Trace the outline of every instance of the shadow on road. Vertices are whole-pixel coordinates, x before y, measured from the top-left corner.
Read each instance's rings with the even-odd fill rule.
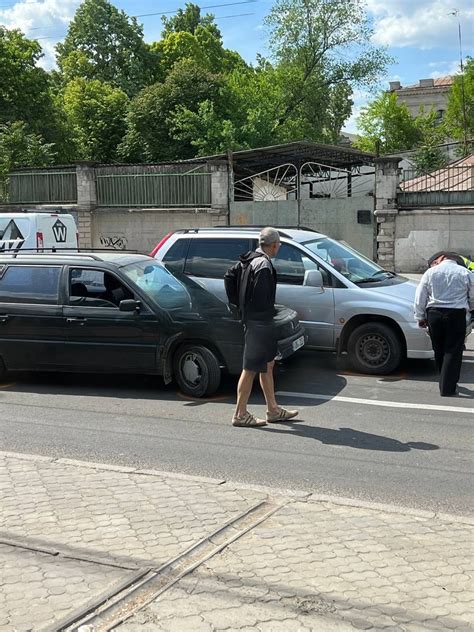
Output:
[[[435,450],[439,449],[439,445],[421,442],[408,442],[404,443],[396,439],[374,434],[363,432],[350,428],[344,428],[334,429],[304,425],[300,421],[299,423],[287,422],[283,425],[262,428],[263,432],[271,432],[288,434],[297,437],[314,439],[319,441],[324,444],[335,445],[339,445],[359,449],[394,452],[407,452],[413,450]]]

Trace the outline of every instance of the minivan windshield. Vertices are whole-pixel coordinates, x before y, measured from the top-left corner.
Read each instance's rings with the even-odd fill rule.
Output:
[[[123,267],[122,269],[126,276],[153,300],[156,304],[165,309],[189,309],[192,303],[191,298],[187,290],[181,282],[177,279],[163,266],[152,260],[143,260]]]
[[[361,283],[376,282],[388,277],[395,276],[392,272],[384,270],[375,263],[350,247],[342,243],[327,237],[306,241],[303,245],[335,269],[353,283]]]

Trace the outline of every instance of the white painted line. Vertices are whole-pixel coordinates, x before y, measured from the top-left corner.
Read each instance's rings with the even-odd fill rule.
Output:
[[[474,363],[474,359],[463,359],[463,363]]]
[[[445,412],[467,413],[474,414],[474,408],[466,408],[453,406],[433,405],[421,403],[414,403],[396,402],[380,400],[373,400],[339,396],[334,396],[319,394],[279,391],[275,394],[279,396],[330,401],[337,401],[346,403],[365,404],[365,405],[412,409],[431,410]]]

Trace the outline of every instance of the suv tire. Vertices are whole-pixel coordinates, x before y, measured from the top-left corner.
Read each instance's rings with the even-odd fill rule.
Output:
[[[185,394],[194,397],[201,397],[210,395],[216,391],[221,381],[221,371],[218,360],[212,351],[205,347],[200,345],[189,344],[180,347],[175,354],[174,359],[174,375],[181,391]]]
[[[7,377],[7,371],[4,363],[1,357],[0,358],[0,381],[1,381]]]
[[[391,327],[382,323],[374,322],[370,322],[359,326],[350,334],[347,347],[349,356],[349,361],[353,369],[359,372],[369,374],[380,374],[384,375],[392,372],[399,366],[402,357],[401,344],[399,339]]]

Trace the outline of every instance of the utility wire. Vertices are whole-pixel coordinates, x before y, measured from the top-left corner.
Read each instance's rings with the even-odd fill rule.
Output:
[[[216,20],[226,19],[240,17],[255,15],[254,11],[251,13],[234,14],[225,16],[215,17]],[[55,35],[48,36],[34,37],[30,38],[35,41],[37,41],[49,39],[59,39],[65,35],[63,34],[55,36]]]

